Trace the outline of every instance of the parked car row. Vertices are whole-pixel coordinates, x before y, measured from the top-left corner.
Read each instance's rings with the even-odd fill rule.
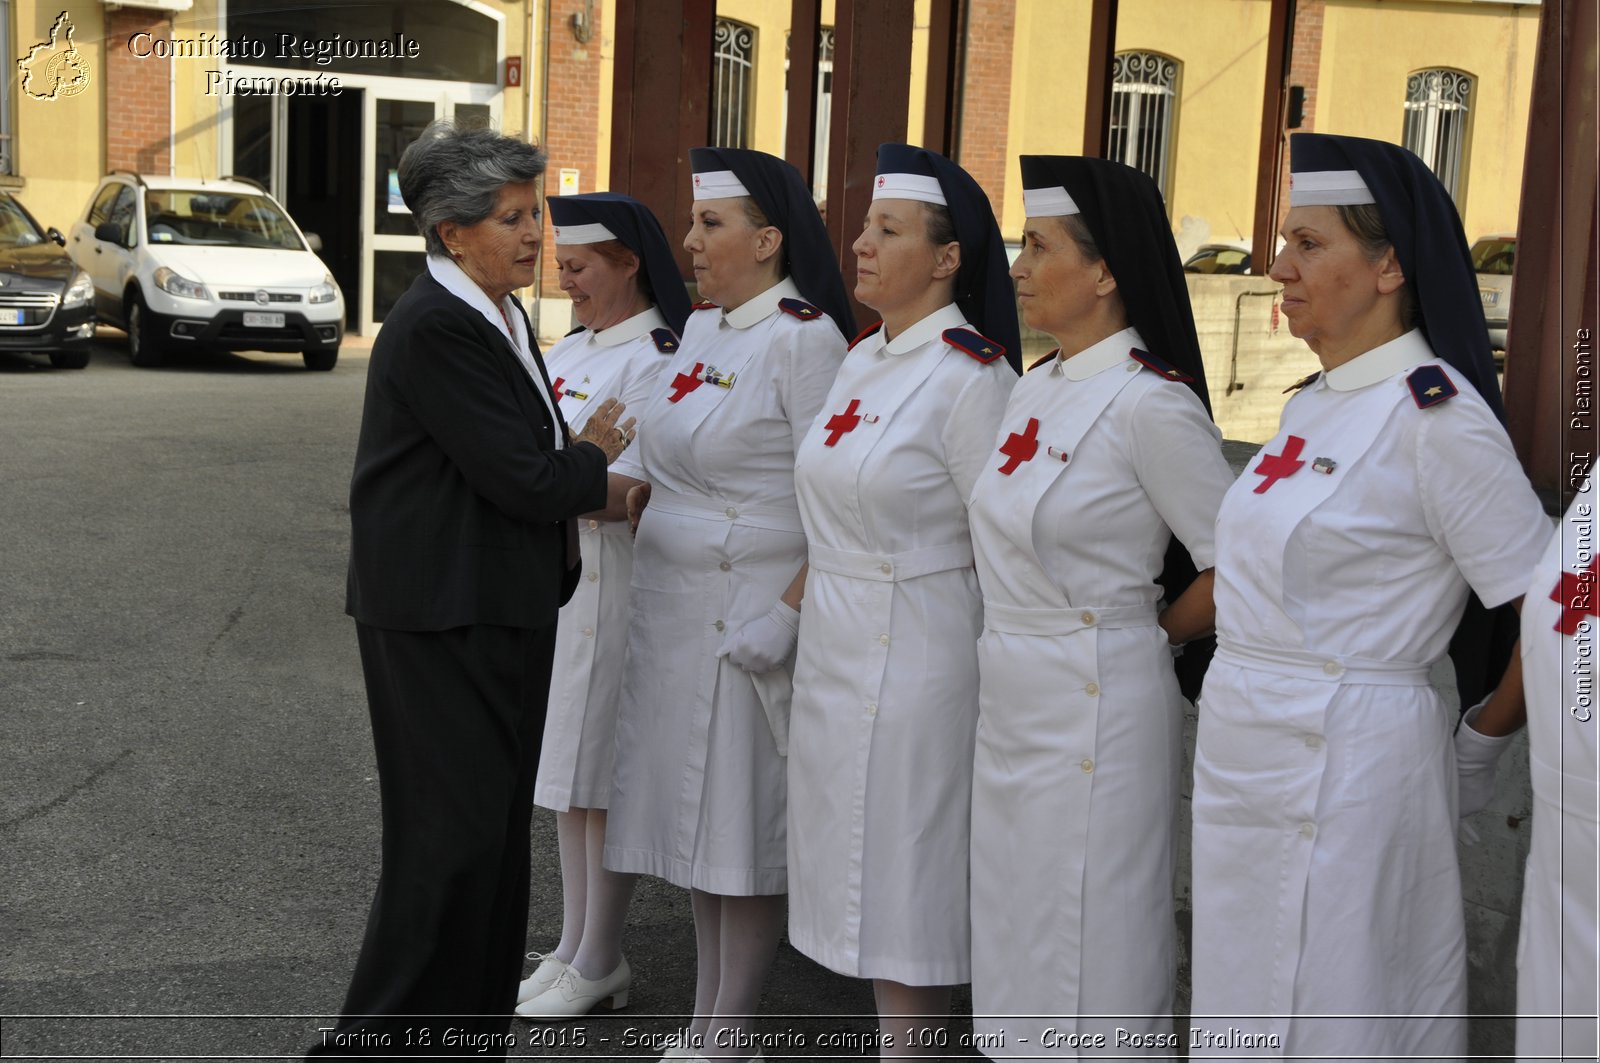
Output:
[[[0,350],[45,353],[57,368],[86,367],[96,320],[125,329],[131,361],[137,366],[158,366],[176,349],[300,352],[308,370],[330,370],[336,364],[345,315],[343,294],[320,258],[317,234],[303,234],[275,199],[255,182],[237,178],[210,180],[147,176],[119,171],[102,178],[68,239],[53,227],[45,231],[10,193],[0,192]]]
[[[66,241],[56,228],[43,229],[14,196],[0,191],[0,350],[45,354],[56,368],[82,369],[89,363],[89,344],[95,331],[92,278],[61,250]]]
[[[1476,274],[1491,347],[1497,362],[1503,361],[1507,339],[1517,238],[1514,233],[1500,233],[1482,237],[1472,245],[1470,252]],[[1251,245],[1243,240],[1203,244],[1183,262],[1184,271],[1192,273],[1242,275],[1251,272]]]

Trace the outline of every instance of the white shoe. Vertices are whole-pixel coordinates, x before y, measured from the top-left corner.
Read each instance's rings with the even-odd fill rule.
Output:
[[[547,991],[517,1006],[515,1014],[528,1019],[554,1021],[582,1018],[601,1003],[612,1011],[627,1005],[632,972],[624,956],[614,971],[604,978],[592,981],[581,976],[575,967],[567,965]]]
[[[517,1003],[519,1005],[543,993],[553,986],[568,964],[552,952],[547,954],[529,953],[528,958],[540,961],[533,973],[519,984]]]

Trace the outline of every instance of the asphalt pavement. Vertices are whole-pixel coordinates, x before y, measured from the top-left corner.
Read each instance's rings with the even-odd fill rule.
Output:
[[[379,869],[378,789],[352,622],[343,613],[348,486],[368,360],[360,340],[349,341],[332,373],[306,372],[298,355],[186,355],[157,370],[131,367],[119,331],[103,329],[86,371],[53,371],[44,359],[0,353],[0,874],[0,1055],[4,1058],[294,1058],[315,1042],[341,1004]],[[693,1004],[694,941],[686,893],[656,880],[641,881],[624,943],[636,977],[628,1009],[561,1028],[514,1023],[515,1056],[653,1058]],[[823,970],[783,944],[762,1006],[766,1057],[874,1058],[871,987]],[[536,809],[529,949],[550,949],[559,935],[560,889],[552,813]],[[960,1019],[950,1027],[948,1056],[973,1055]]]

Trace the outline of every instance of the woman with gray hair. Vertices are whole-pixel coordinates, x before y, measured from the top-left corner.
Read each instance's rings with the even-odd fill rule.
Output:
[[[513,137],[437,122],[406,150],[398,167],[401,190],[428,247],[427,267],[391,310],[372,351],[350,497],[352,535],[346,609],[356,621],[380,779],[383,819],[382,873],[340,1023],[313,1053],[438,1053],[447,1035],[503,1055],[519,979],[529,894],[529,823],[559,607],[573,593],[581,568],[573,519],[607,504],[607,467],[632,439],[633,419],[617,425],[621,404],[604,402],[579,435],[569,439],[526,317],[511,293],[533,282],[540,248],[542,151]]]

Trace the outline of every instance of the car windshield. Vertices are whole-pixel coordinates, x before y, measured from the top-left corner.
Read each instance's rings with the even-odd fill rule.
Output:
[[[1503,275],[1512,275],[1515,261],[1516,243],[1515,238],[1485,238],[1478,241],[1471,249],[1471,255],[1475,272],[1484,274]]]
[[[284,213],[273,201],[262,195],[192,190],[149,190],[145,195],[148,240],[153,244],[172,244],[303,250],[304,244]]]
[[[34,246],[44,242],[45,238],[32,220],[19,205],[8,197],[0,197],[0,247],[11,248]]]

